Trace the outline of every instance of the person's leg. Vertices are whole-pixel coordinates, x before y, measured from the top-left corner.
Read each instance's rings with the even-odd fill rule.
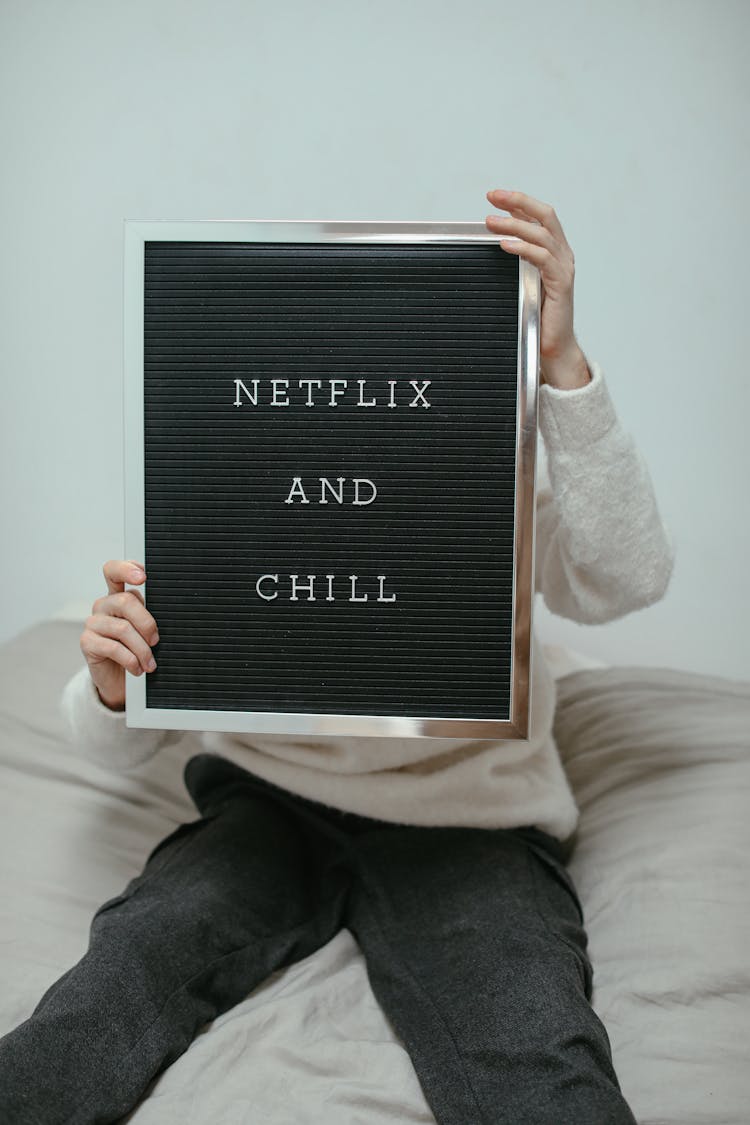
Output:
[[[374,993],[410,1055],[427,1100],[439,1125],[565,1125],[636,1125],[615,1076],[607,1032],[590,1004],[592,976],[580,903],[556,840],[534,829],[496,830],[399,826],[362,832],[357,839],[359,861],[343,920],[362,948]]]
[[[29,1018],[0,1040],[0,1121],[20,1125],[84,1125],[116,1121],[134,1106],[152,1079],[186,1050],[201,1026],[241,1001],[276,969],[303,959],[332,938],[340,929],[348,878],[329,841],[255,785],[251,775],[213,755],[198,755],[186,765],[185,780],[202,817],[180,826],[152,851],[141,874],[132,879],[123,893],[102,904],[91,922],[89,947],[83,958],[48,989]]]

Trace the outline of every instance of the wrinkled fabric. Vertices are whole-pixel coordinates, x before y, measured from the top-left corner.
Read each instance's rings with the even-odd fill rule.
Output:
[[[136,1105],[154,1078],[186,1051],[202,1027],[235,1005],[277,971],[307,958],[347,928],[361,947],[374,994],[409,1055],[422,1090],[438,1125],[485,1125],[635,1124],[613,1070],[608,1036],[590,1003],[593,977],[581,904],[558,841],[531,825],[516,830],[407,826],[361,817],[289,794],[216,755],[198,754],[187,762],[184,779],[201,817],[182,824],[153,848],[141,873],[95,911],[86,955],[46,990],[31,1016],[0,1040],[0,1120],[20,1125],[101,1125],[118,1120]],[[256,1121],[251,1106],[241,1121]],[[283,1114],[284,1090],[275,1092]]]

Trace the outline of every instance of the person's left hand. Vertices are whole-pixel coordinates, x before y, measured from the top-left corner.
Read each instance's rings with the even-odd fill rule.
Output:
[[[542,381],[563,389],[579,387],[590,381],[590,374],[585,357],[576,340],[573,325],[574,256],[555,211],[551,206],[521,192],[498,189],[486,192],[488,201],[500,209],[508,211],[510,216],[490,215],[485,219],[489,231],[501,233],[500,243],[504,250],[527,260],[539,269],[543,286],[540,333],[540,362]]]

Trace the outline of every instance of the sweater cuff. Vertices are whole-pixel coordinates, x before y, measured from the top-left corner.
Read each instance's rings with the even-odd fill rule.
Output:
[[[608,433],[617,423],[617,415],[600,365],[595,361],[587,361],[592,377],[586,385],[572,389],[562,389],[544,383],[539,386],[539,410],[538,425],[548,451],[578,449],[592,445]]]
[[[74,719],[77,713],[85,712],[85,721],[89,730],[93,730],[94,726],[103,733],[109,733],[125,727],[125,711],[114,711],[101,701],[96,685],[91,677],[88,664],[84,664],[65,685],[62,700],[62,708],[66,718]]]
[[[127,727],[125,711],[116,711],[109,708],[101,701],[87,665],[83,665],[70,679],[63,690],[61,703],[63,713],[72,732],[82,728],[95,737],[99,734],[109,740]]]
[[[83,665],[66,684],[61,697],[61,710],[68,729],[69,739],[82,756],[110,769],[125,770],[140,764],[154,753],[165,732],[158,730],[131,730],[126,725],[126,711],[113,711],[101,701],[87,665]]]
[[[73,675],[64,688],[61,699],[61,709],[68,729],[69,739],[80,755],[107,769],[119,772],[126,772],[141,765],[156,753],[168,738],[168,733],[161,729],[127,728],[125,711],[113,711],[102,703],[89,672],[85,664]],[[174,739],[178,738],[180,732],[175,732]]]

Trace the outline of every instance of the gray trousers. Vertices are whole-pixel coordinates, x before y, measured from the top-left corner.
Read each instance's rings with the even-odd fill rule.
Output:
[[[15,1125],[101,1125],[118,1120],[136,1105],[152,1079],[185,1052],[201,1027],[241,1001],[274,971],[307,957],[347,926],[362,950],[373,991],[407,1050],[438,1125],[634,1125],[634,1118],[619,1089],[606,1030],[590,1004],[592,975],[581,907],[558,840],[533,827],[512,830],[405,826],[342,812],[271,785],[216,754],[199,754],[186,763],[184,779],[201,817],[181,825],[153,849],[141,873],[93,915],[87,953],[47,990],[30,1017],[0,1040],[0,1121]]]

